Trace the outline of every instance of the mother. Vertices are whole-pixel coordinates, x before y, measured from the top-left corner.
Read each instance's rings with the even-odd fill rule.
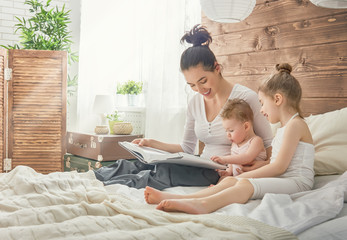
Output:
[[[193,154],[199,139],[205,146],[201,156],[205,158],[209,158],[214,155],[226,155],[230,154],[230,148],[231,144],[226,135],[219,113],[228,99],[239,98],[244,99],[251,107],[254,113],[254,129],[256,134],[263,138],[264,144],[267,151],[268,159],[271,154],[271,146],[272,134],[270,126],[264,116],[260,114],[260,105],[256,92],[246,87],[239,84],[234,84],[224,79],[221,73],[222,67],[217,61],[214,53],[210,50],[209,45],[213,40],[207,30],[203,26],[195,25],[193,29],[182,37],[181,42],[185,41],[193,45],[183,52],[181,58],[180,66],[188,85],[197,93],[189,103],[188,107],[183,140],[181,144],[171,144],[162,142],[152,139],[135,139],[133,142],[143,146],[147,146],[171,152],[184,152]],[[125,184],[132,187],[141,188],[147,185],[160,189],[175,186],[203,186],[214,184],[218,181],[219,177],[216,171],[208,169],[172,164],[158,164],[154,166],[142,163],[138,161],[131,162],[125,160],[121,160],[114,164],[95,171],[97,178],[107,184],[112,184],[116,183]],[[249,169],[253,169],[269,162],[267,161],[254,161],[253,165]]]

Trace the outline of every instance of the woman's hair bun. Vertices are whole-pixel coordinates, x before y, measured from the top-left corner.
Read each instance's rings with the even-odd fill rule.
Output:
[[[188,43],[193,44],[193,47],[198,46],[210,46],[208,45],[212,42],[212,38],[206,28],[198,24],[197,24],[188,32],[186,32],[184,36],[181,38],[181,42],[182,44],[185,40]]]
[[[276,70],[280,72],[285,72],[289,74],[292,72],[292,66],[290,64],[286,63],[282,63],[280,64],[276,64]]]

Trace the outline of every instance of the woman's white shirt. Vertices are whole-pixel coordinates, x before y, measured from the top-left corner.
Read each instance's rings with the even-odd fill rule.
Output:
[[[181,146],[184,152],[193,154],[197,143],[198,139],[204,143],[205,147],[200,157],[209,158],[214,155],[224,156],[230,154],[231,144],[222,125],[222,120],[219,113],[213,121],[207,122],[204,100],[202,95],[197,93],[191,100],[188,105],[186,122],[183,140]],[[230,94],[229,99],[239,98],[244,100],[249,104],[253,111],[254,115],[254,128],[255,134],[263,138],[265,148],[271,146],[272,137],[272,133],[270,125],[266,119],[260,112],[261,105],[260,105],[257,94],[252,90],[239,84],[235,84]]]

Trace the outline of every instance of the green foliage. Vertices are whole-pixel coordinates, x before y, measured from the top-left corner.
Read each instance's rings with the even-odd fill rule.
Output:
[[[69,99],[69,97],[72,97],[77,91],[78,81],[78,77],[76,74],[72,79],[69,74],[68,76],[67,85],[67,94],[68,98],[67,99],[67,103],[70,104]]]
[[[117,94],[133,94],[137,95],[141,93],[142,93],[143,83],[141,82],[136,82],[132,80],[128,80],[128,81],[122,84],[118,84],[117,87]]]
[[[124,89],[123,85],[125,84],[118,83],[117,85],[117,89],[116,94],[126,94],[124,90]]]
[[[105,117],[111,121],[121,121],[120,119],[120,115],[117,110],[113,113],[105,115],[107,116]]]
[[[68,25],[71,21],[69,15],[70,11],[65,11],[65,3],[60,11],[57,7],[50,8],[51,0],[47,0],[46,4],[44,4],[40,1],[36,0],[27,0],[23,3],[30,6],[29,12],[33,14],[33,16],[27,19],[23,17],[22,19],[17,17],[15,18],[20,22],[15,25],[16,29],[15,32],[20,31],[20,45],[16,44],[14,45],[2,46],[8,49],[26,49],[49,50],[66,50],[69,54],[69,61],[74,62],[78,61],[78,56],[74,53],[71,52],[71,46],[73,42],[71,40],[71,33],[68,29]]]
[[[29,19],[15,17],[20,22],[15,25],[16,29],[15,32],[20,32],[20,40],[19,44],[10,45],[6,46],[2,45],[1,46],[7,49],[25,49],[48,50],[53,50],[68,51],[68,61],[69,65],[79,60],[77,54],[71,51],[71,46],[73,42],[71,40],[71,33],[68,29],[68,25],[71,21],[69,16],[70,12],[65,10],[65,3],[60,11],[57,7],[50,8],[51,0],[49,0],[44,4],[39,0],[27,0],[23,3],[30,6],[29,10],[32,15]],[[69,96],[73,95],[76,91],[77,83],[77,75],[72,78],[69,75],[68,80],[68,86],[74,86],[74,88],[69,88],[68,91]]]

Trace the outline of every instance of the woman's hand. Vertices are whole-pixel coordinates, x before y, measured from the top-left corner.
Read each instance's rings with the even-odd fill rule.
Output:
[[[150,139],[142,138],[136,138],[138,139],[134,139],[132,142],[132,143],[137,144],[140,146],[144,146],[151,147],[151,143]]]
[[[140,146],[150,147],[153,148],[165,151],[172,153],[181,152],[183,152],[183,150],[180,144],[170,144],[161,142],[154,139],[142,138],[137,138],[132,141],[132,143],[137,144]]]
[[[246,172],[251,171],[266,165],[269,164],[270,160],[262,161],[255,160],[250,163],[246,165],[243,165],[241,171],[237,170],[240,174],[244,172]]]

